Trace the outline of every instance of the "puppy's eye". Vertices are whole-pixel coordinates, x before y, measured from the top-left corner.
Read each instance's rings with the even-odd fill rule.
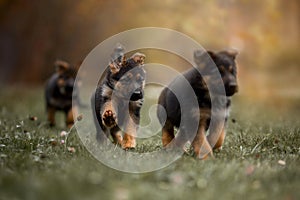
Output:
[[[137,61],[140,63],[143,63],[144,62],[144,58],[143,57],[139,57],[141,58]]]
[[[63,78],[59,78],[57,81],[57,85],[60,87],[63,87],[65,84],[65,80]]]
[[[230,65],[228,69],[231,74],[233,71],[233,67]]]
[[[222,74],[223,73],[225,72],[225,67],[222,65],[220,67],[219,65],[219,70]]]

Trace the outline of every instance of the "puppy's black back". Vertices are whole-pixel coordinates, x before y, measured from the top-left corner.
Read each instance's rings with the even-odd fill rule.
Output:
[[[175,127],[179,127],[181,119],[181,107],[179,102],[176,96],[172,91],[186,92],[183,86],[187,82],[183,82],[181,78],[177,77],[167,86],[169,87],[164,88],[160,95],[158,102],[162,107],[158,107],[157,113],[159,120],[161,124],[163,123],[162,119],[165,112],[166,112],[167,118]],[[211,106],[209,95],[207,96],[208,92],[205,86],[204,80],[202,78],[199,72],[194,68],[193,68],[183,73],[183,77],[185,78],[192,88],[197,98],[198,103],[200,107],[210,107]],[[189,96],[184,96],[184,103],[192,105],[192,101]],[[198,105],[195,105],[195,108],[198,108]],[[194,109],[190,106],[189,107],[190,109]]]
[[[67,68],[62,74],[57,73],[53,74],[47,82],[46,85],[45,89],[45,93],[46,107],[50,107],[54,108],[58,110],[69,110],[72,106],[72,99],[74,99],[74,102],[79,104],[78,95],[78,89],[75,83],[76,72],[75,68],[71,67]],[[59,86],[59,81],[63,81],[64,82],[64,86]]]
[[[203,108],[207,110],[211,110],[211,103],[210,92],[216,94],[220,92],[221,95],[223,95],[222,90],[225,86],[225,91],[227,98],[226,108],[230,106],[230,96],[237,92],[236,71],[235,56],[225,51],[223,51],[218,53],[208,52],[209,55],[214,62],[203,60],[206,62],[204,68],[200,69],[192,68],[182,74],[182,75],[191,86],[197,99],[198,105],[193,105],[189,107],[190,110],[183,111],[188,114],[193,115],[192,111]],[[182,81],[182,78],[176,77],[161,93],[158,102],[159,106],[157,110],[157,115],[161,124],[163,125],[163,118],[165,111],[167,116],[167,121],[176,127],[180,127],[181,118],[182,116],[180,104],[176,96],[172,91],[178,91],[177,94],[182,95],[186,104],[189,104],[189,98],[193,97],[184,94],[186,93],[184,86],[182,85],[187,83]],[[207,74],[204,75],[209,77],[210,84],[212,84],[214,88],[214,91],[209,91],[207,86],[202,76],[198,70],[201,70]],[[202,60],[196,60],[195,63],[203,63]],[[215,73],[215,65],[219,71],[219,73]],[[220,76],[216,78],[216,74],[219,74]],[[220,79],[221,76],[221,82],[219,81]]]

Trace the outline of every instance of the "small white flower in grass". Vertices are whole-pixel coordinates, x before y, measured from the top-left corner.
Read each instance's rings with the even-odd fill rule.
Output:
[[[31,133],[29,132],[27,132],[25,133],[28,139],[30,140],[31,138]]]
[[[69,133],[65,131],[61,131],[60,136],[63,137],[67,136],[68,134]]]
[[[61,144],[65,144],[65,140],[61,140]]]
[[[278,164],[282,166],[285,166],[286,164],[286,162],[282,160],[278,160]]]
[[[37,121],[38,118],[35,116],[31,116],[30,115],[29,120],[33,121]]]
[[[77,150],[73,147],[68,147],[68,151],[72,153],[75,153],[76,151]]]

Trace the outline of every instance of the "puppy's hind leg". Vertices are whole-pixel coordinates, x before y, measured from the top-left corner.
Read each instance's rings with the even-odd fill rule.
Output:
[[[214,149],[219,149],[222,147],[225,137],[225,132],[226,120],[222,119],[222,116],[217,116],[216,114],[215,119],[216,120],[212,120],[211,123],[209,130],[209,133],[207,137],[208,139],[208,141],[213,148]]]
[[[208,142],[205,134],[206,130],[206,123],[207,119],[205,118],[201,118],[200,121],[198,130],[196,135],[192,143],[192,146],[196,157],[200,159],[205,159],[209,156],[213,157],[213,154],[212,149],[209,143]]]
[[[126,124],[124,128],[124,136],[122,142],[122,148],[126,150],[129,149],[134,149],[136,146],[136,139],[138,126],[137,121],[133,120],[130,116],[128,120],[125,124]]]
[[[75,118],[73,117],[78,115],[78,111],[77,107],[73,106],[75,107],[73,107],[69,110],[65,112],[66,118],[66,124],[69,129],[72,127],[75,121],[74,119]]]
[[[111,128],[110,132],[114,143],[120,145],[122,145],[122,139],[123,141],[122,133],[119,127],[115,126],[116,127]]]
[[[164,125],[162,129],[162,141],[163,147],[166,147],[174,138],[174,128],[173,124],[169,121],[167,120]]]
[[[226,134],[224,126],[219,133],[217,132],[210,132],[208,136],[208,140],[211,145],[212,145],[213,149],[221,149],[225,139]]]
[[[56,126],[55,125],[55,114],[56,110],[54,108],[50,107],[48,107],[47,110],[48,120],[50,127]]]

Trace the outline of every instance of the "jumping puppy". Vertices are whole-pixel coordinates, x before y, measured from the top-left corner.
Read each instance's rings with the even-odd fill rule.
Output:
[[[117,49],[117,54],[109,65],[104,78],[98,86],[92,99],[92,106],[94,110],[95,123],[97,128],[97,140],[100,142],[110,135],[115,143],[121,145],[123,149],[135,148],[136,144],[135,138],[140,120],[140,110],[143,103],[145,80],[145,72],[143,67],[145,55],[140,53],[135,53],[130,59],[126,59],[122,51]]]

